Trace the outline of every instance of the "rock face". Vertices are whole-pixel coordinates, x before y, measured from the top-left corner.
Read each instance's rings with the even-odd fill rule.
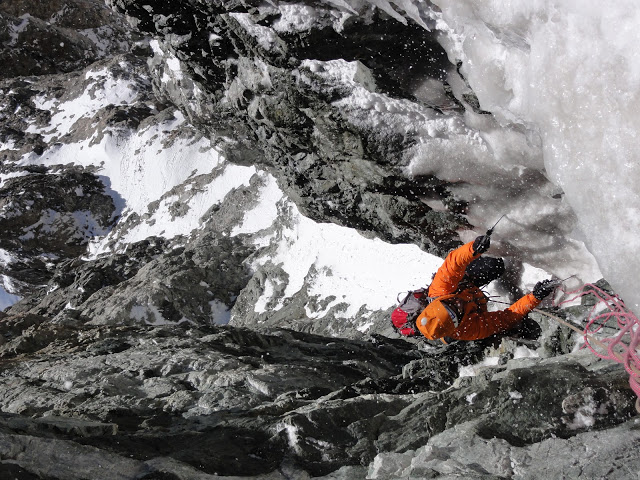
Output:
[[[154,64],[155,78],[164,78],[156,87],[184,110],[192,122],[217,134],[233,131],[234,142],[223,152],[234,162],[267,164],[279,180],[279,184],[305,214],[320,221],[330,221],[376,234],[389,241],[417,243],[434,252],[444,253],[457,243],[454,232],[469,225],[461,215],[465,206],[457,203],[447,190],[447,183],[431,177],[419,183],[408,181],[401,169],[406,165],[402,153],[414,140],[410,131],[403,137],[381,129],[374,133],[370,126],[359,124],[334,105],[358,87],[388,93],[399,99],[407,97],[417,78],[431,77],[442,80],[446,66],[445,55],[432,34],[418,26],[404,26],[382,13],[374,12],[365,20],[347,21],[339,33],[330,26],[332,8],[317,7],[324,28],[310,29],[299,36],[284,39],[274,38],[275,48],[265,48],[255,30],[274,23],[281,14],[277,11],[258,11],[252,2],[195,4],[176,9],[170,5],[156,4],[149,13],[140,3],[117,0],[110,3],[118,10],[135,19],[136,27],[153,36],[162,31],[156,50],[160,61]],[[354,63],[354,71],[350,89],[332,88],[327,78],[308,59]],[[448,213],[431,209],[420,199],[425,196],[435,198],[450,209]],[[399,44],[402,52],[386,56],[388,61],[382,64],[369,51],[388,51]],[[176,72],[167,67],[166,60],[177,59],[186,71]],[[440,109],[426,103],[420,115],[439,115]],[[447,98],[449,103],[458,108],[454,98]],[[422,53],[425,49],[431,52],[426,59]]]
[[[564,360],[525,358],[506,360],[503,365],[455,381],[459,366],[475,362],[489,345],[480,341],[444,351],[434,349],[421,352],[408,342],[379,337],[354,342],[277,329],[267,334],[232,327],[69,325],[31,314],[5,317],[0,325],[6,343],[0,347],[2,367],[0,471],[8,473],[18,469],[40,478],[154,478],[161,473],[169,478],[215,478],[229,476],[276,478],[322,476],[346,467],[345,478],[373,478],[449,475],[504,476],[535,479],[537,472],[574,479],[578,467],[565,461],[549,465],[546,453],[551,446],[573,455],[597,442],[603,464],[585,467],[590,471],[636,471],[638,434],[633,395],[629,394],[624,370],[595,362],[588,352]]]
[[[0,477],[23,479],[290,478],[628,478],[640,469],[636,452],[640,437],[633,396],[624,367],[597,360],[580,347],[569,329],[533,314],[543,333],[534,340],[495,339],[446,346],[399,338],[388,323],[389,310],[361,310],[345,321],[345,302],[313,294],[310,281],[320,273],[310,268],[295,295],[284,295],[291,275],[270,259],[278,254],[272,240],[293,229],[294,206],[313,220],[338,224],[393,243],[412,243],[439,255],[460,243],[459,231],[470,228],[465,203],[452,194],[452,183],[431,175],[408,178],[406,151],[418,142],[418,131],[386,127],[381,109],[396,109],[398,128],[408,117],[434,121],[433,138],[462,129],[459,118],[469,108],[484,116],[469,88],[456,98],[446,80],[456,67],[449,64],[436,36],[416,21],[399,21],[397,12],[363,4],[355,14],[329,6],[250,2],[170,2],[109,0],[110,10],[97,0],[52,2],[6,1],[0,7],[2,51],[0,138],[0,271],[5,289],[24,297],[0,314]],[[589,304],[555,313],[581,322]],[[276,191],[273,212],[254,211],[267,193]],[[248,214],[275,219],[251,229],[245,225]],[[170,152],[170,169],[156,166],[160,152]],[[268,288],[274,291],[264,310],[257,308]],[[357,111],[344,99],[365,98]],[[154,183],[153,196],[135,185]]]
[[[121,16],[104,6],[103,2],[92,0],[55,0],[48,2],[39,2],[9,0],[0,5],[1,42],[0,58],[4,67],[0,73],[0,78],[4,79],[20,76],[67,73],[77,70],[111,54],[124,52],[130,49],[134,39],[130,30],[124,27]]]
[[[112,216],[114,205],[111,197],[104,193],[104,186],[95,175],[76,167],[61,167],[50,171],[34,172],[8,179],[0,190],[1,199],[0,204],[3,214],[0,223],[2,234],[2,248],[8,251],[20,251],[25,261],[9,267],[9,273],[18,280],[25,283],[36,284],[49,276],[44,262],[47,256],[55,258],[74,258],[84,253],[89,239],[107,232],[112,223]]]

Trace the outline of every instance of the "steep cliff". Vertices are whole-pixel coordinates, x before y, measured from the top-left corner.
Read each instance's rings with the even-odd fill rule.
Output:
[[[443,346],[399,337],[387,321],[398,291],[425,284],[448,250],[488,228],[497,218],[495,195],[513,199],[490,253],[506,256],[508,274],[489,291],[507,302],[548,274],[580,273],[574,282],[599,279],[599,269],[583,244],[570,237],[577,222],[560,189],[547,179],[536,140],[507,128],[493,133],[511,138],[512,152],[495,152],[472,126],[492,119],[441,45],[438,9],[428,4],[386,3],[179,2],[109,0],[109,9],[95,1],[28,2],[7,0],[0,7],[3,59],[0,129],[0,267],[7,306],[0,321],[0,474],[22,479],[145,478],[466,478],[631,478],[640,466],[636,453],[640,438],[633,395],[623,366],[592,357],[572,330],[536,313],[542,334],[536,339],[501,338]],[[554,313],[579,325],[590,308],[587,301]],[[511,166],[491,160],[517,152]],[[547,217],[532,213],[526,205],[536,205]]]

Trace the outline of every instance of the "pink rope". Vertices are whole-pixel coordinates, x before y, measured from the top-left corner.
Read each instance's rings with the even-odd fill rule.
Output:
[[[573,302],[577,299],[586,295],[593,295],[597,300],[587,316],[587,323],[583,333],[585,344],[594,354],[600,358],[614,361],[623,364],[630,377],[629,382],[632,389],[638,398],[635,406],[640,412],[640,320],[626,308],[622,299],[615,295],[610,294],[593,284],[587,284],[580,290],[564,293],[569,297],[556,304],[557,307]],[[615,336],[595,338],[595,334],[602,333],[604,328],[609,323],[608,327],[614,328]],[[613,326],[613,320],[617,323]]]

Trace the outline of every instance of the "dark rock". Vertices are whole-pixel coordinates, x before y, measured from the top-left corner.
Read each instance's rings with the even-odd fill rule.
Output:
[[[404,27],[384,14],[374,13],[368,22],[350,21],[339,34],[332,28],[317,28],[280,39],[271,27],[277,16],[261,15],[251,2],[221,2],[176,8],[153,3],[147,10],[131,0],[114,0],[109,3],[132,19],[137,29],[158,38],[163,54],[177,57],[190,76],[156,84],[157,88],[183,109],[192,122],[219,135],[226,130],[233,131],[235,142],[225,152],[227,158],[242,164],[248,160],[269,166],[288,196],[293,199],[305,215],[320,221],[330,221],[357,229],[393,242],[413,242],[432,252],[442,254],[458,243],[456,230],[470,227],[458,210],[446,212],[452,200],[446,184],[436,178],[409,181],[402,172],[404,151],[413,141],[411,136],[387,135],[356,124],[329,103],[350,93],[337,90],[300,64],[304,58],[360,62],[380,90],[398,98],[410,97],[418,78],[430,77],[443,79],[446,63],[444,52],[430,32],[414,25]],[[244,14],[263,28],[271,28],[275,39],[273,49],[264,49],[230,13]],[[383,64],[369,54],[372,45],[385,51],[393,45],[402,45],[402,51],[388,57],[390,61]],[[445,212],[434,211],[420,200],[425,191],[445,204]],[[153,63],[157,78],[174,75],[158,58]],[[197,87],[203,101],[193,102],[194,96],[188,93]],[[211,30],[220,38],[213,43],[208,38]],[[222,85],[225,89],[225,101],[220,103]],[[198,25],[208,25],[210,30],[202,31]],[[331,48],[339,42],[341,48]]]
[[[41,75],[69,72],[80,69],[108,55],[128,51],[133,41],[131,32],[123,28],[123,20],[117,13],[105,7],[102,2],[93,0],[55,0],[44,2],[24,0],[5,0],[0,6],[0,24],[3,35],[0,51],[0,60],[4,67],[0,73],[0,78],[10,78],[18,76]],[[112,36],[104,35],[110,31]]]

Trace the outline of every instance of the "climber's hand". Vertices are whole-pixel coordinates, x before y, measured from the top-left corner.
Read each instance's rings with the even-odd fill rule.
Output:
[[[555,290],[558,285],[557,281],[549,279],[538,282],[535,286],[534,285],[533,294],[538,300],[542,300]]]
[[[474,256],[481,254],[487,251],[490,247],[490,235],[483,235],[476,238],[473,243],[473,250]]]

